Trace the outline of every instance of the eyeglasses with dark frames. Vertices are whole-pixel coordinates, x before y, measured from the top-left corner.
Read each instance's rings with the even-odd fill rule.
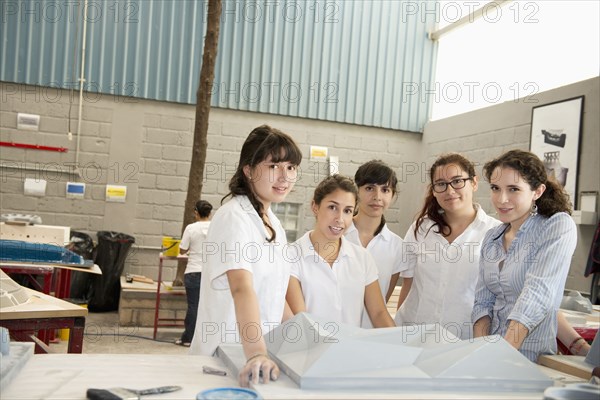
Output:
[[[449,182],[437,182],[432,185],[434,192],[439,193],[444,193],[447,189],[449,184],[453,189],[461,189],[465,187],[467,181],[471,180],[474,178],[472,177],[467,177],[465,178],[458,178],[454,179]]]

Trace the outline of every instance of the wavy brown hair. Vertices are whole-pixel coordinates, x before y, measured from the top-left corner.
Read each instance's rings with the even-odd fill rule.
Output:
[[[534,154],[530,152],[521,150],[511,150],[488,162],[484,166],[484,176],[489,183],[495,172],[496,168],[510,168],[518,172],[521,177],[527,182],[532,190],[536,190],[542,183],[547,187],[542,195],[536,201],[538,209],[538,213],[544,216],[549,217],[559,212],[572,213],[572,206],[569,199],[569,195],[553,176],[548,176],[546,169],[542,161]]]
[[[253,187],[243,171],[244,166],[256,167],[260,163],[264,161],[270,156],[273,163],[288,162],[295,165],[300,165],[302,158],[302,153],[295,141],[288,135],[279,130],[266,125],[263,125],[256,128],[249,134],[242,147],[239,162],[236,171],[228,184],[230,192],[222,198],[221,203],[229,196],[238,195],[246,195],[266,227],[272,236],[265,239],[269,242],[275,241],[276,236],[276,231],[263,219],[265,211],[262,204],[254,191]]]
[[[450,235],[452,230],[444,218],[442,208],[437,201],[433,194],[433,182],[435,174],[437,168],[452,164],[456,164],[463,170],[468,173],[471,178],[476,176],[474,164],[465,157],[457,153],[448,153],[438,157],[431,167],[429,174],[430,181],[428,187],[428,191],[422,208],[417,217],[414,231],[415,237],[417,237],[419,229],[426,218],[432,220],[433,224],[430,228],[436,228],[435,232],[440,233],[446,237]],[[430,231],[428,230],[425,235]]]

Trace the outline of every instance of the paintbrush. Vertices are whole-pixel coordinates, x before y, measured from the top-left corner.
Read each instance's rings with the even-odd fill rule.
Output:
[[[180,390],[181,386],[162,386],[164,387],[159,387],[142,390],[129,389],[123,388],[97,389],[92,388],[87,390],[86,395],[87,399],[92,400],[139,400],[140,396],[147,395],[167,393]]]

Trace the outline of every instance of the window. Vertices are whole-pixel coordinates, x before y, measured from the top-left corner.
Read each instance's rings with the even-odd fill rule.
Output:
[[[287,238],[288,242],[292,242],[296,241],[298,235],[299,221],[299,216],[301,208],[301,204],[291,203],[287,203],[284,202],[280,203],[272,203],[272,210],[281,222],[286,233]]]

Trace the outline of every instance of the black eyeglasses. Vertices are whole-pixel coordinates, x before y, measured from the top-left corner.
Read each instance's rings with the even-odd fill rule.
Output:
[[[449,184],[453,189],[461,189],[465,187],[467,181],[471,180],[474,178],[472,177],[468,177],[466,178],[456,178],[449,182],[437,182],[432,185],[433,189],[436,193],[442,193],[446,191]]]

